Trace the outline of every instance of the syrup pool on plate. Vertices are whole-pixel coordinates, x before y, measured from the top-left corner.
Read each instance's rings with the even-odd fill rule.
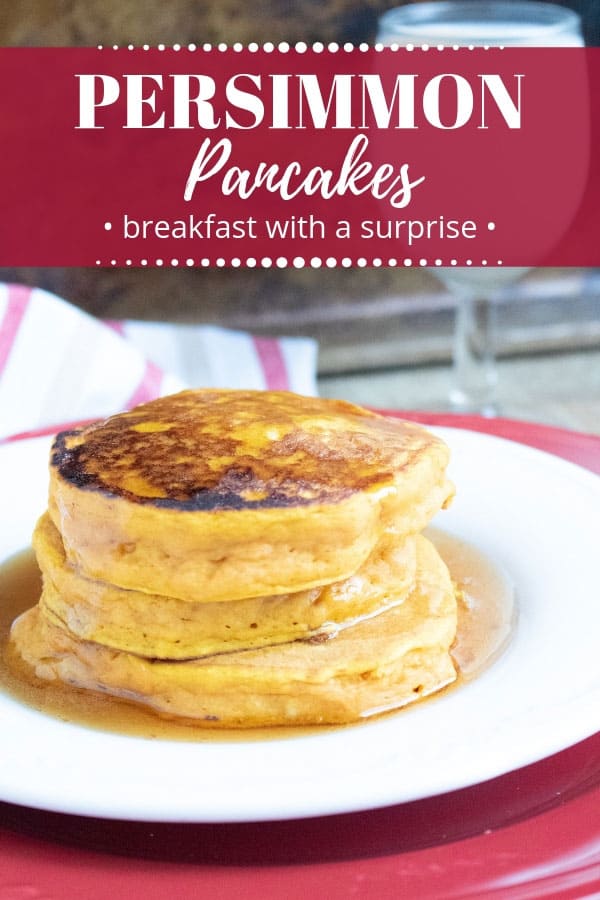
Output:
[[[8,638],[11,624],[17,616],[37,603],[41,592],[41,578],[33,551],[27,550],[13,557],[0,566],[0,689],[27,705],[62,720],[108,731],[155,739],[194,741],[252,741],[321,733],[328,730],[357,727],[352,725],[224,730],[213,730],[159,717],[142,706],[97,693],[74,688],[60,682],[46,682],[35,678],[27,667],[11,653]],[[509,578],[474,546],[436,529],[428,529],[427,536],[435,545],[448,566],[457,589],[458,605],[458,631],[452,654],[458,673],[457,690],[463,681],[473,678],[494,661],[508,642],[515,626],[515,607],[514,588]],[[386,715],[402,715],[401,709]]]

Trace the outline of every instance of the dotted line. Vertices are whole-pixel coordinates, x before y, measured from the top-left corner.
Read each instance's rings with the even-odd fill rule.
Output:
[[[181,260],[174,258],[170,260],[142,258],[136,262],[128,258],[122,263],[115,259],[106,262],[96,259],[96,266],[116,267],[123,264],[127,267],[135,266],[148,267],[201,267],[266,268],[325,268],[375,267],[436,267],[445,266],[503,266],[502,260],[491,263],[486,259],[480,261],[451,259],[445,262],[438,258],[431,260],[423,258],[417,259],[407,258],[401,259],[391,258],[385,259],[378,257],[368,259],[364,257],[353,259],[349,257],[312,257],[308,259],[298,256],[291,258],[280,256],[275,258],[267,257],[258,258],[254,257],[243,258],[235,257],[228,260],[222,257],[212,259],[205,257],[196,259],[188,258]]]
[[[404,50],[411,52],[417,50],[425,52],[432,50],[442,51],[451,49],[455,51],[480,49],[489,50],[504,50],[504,45],[464,45],[454,44],[450,45],[438,44],[432,45],[425,43],[420,45],[411,43],[405,45],[396,43],[384,44],[380,42],[373,44],[364,43],[356,44],[348,42],[341,44],[332,41],[327,44],[316,42],[309,46],[306,42],[297,42],[293,45],[286,42],[275,44],[269,41],[261,45],[253,41],[247,45],[237,42],[231,45],[224,43],[204,43],[200,44],[190,43],[186,45],[176,43],[169,47],[162,43],[153,47],[147,43],[136,47],[132,44],[122,46],[97,44],[97,50],[113,50],[126,49],[130,51],[137,49],[147,51],[154,49],[161,51],[171,50],[177,52],[184,50],[195,52],[199,50],[207,53],[215,51],[224,53],[229,51],[237,53],[247,50],[252,53],[261,51],[268,54],[276,51],[282,53],[293,51],[297,53],[305,53],[310,50],[315,53],[322,53],[326,51],[330,53],[344,52],[349,53],[357,51],[363,53],[373,50],[377,52],[389,51],[396,52]]]

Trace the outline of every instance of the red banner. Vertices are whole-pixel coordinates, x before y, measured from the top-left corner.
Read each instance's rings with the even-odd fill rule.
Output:
[[[0,126],[2,142],[2,214],[0,218],[0,266],[184,266],[423,265],[600,266],[600,49],[376,49],[297,50],[184,47],[180,49],[0,49]]]

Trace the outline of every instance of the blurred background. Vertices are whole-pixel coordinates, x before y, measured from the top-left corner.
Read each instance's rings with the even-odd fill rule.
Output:
[[[14,269],[0,269],[0,279],[46,288],[91,313],[103,317],[219,324],[267,335],[299,334],[314,337],[319,341],[319,389],[322,394],[388,408],[444,410],[447,405],[455,300],[429,272],[420,269],[246,270],[180,270]],[[4,5],[0,19],[0,40],[3,46],[44,46],[113,44],[294,41],[374,41],[378,17],[393,4],[375,0],[300,0],[255,0],[251,5],[242,0],[26,0]],[[543,269],[498,293],[499,408],[502,414],[600,433],[600,270]],[[564,4],[581,14],[587,44],[600,46],[600,0],[573,0]]]

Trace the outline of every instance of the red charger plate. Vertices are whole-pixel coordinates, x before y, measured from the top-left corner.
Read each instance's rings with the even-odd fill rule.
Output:
[[[167,896],[224,900],[315,897],[437,900],[459,898],[525,900],[552,897],[567,899],[600,896],[600,733],[558,754],[474,787],[415,802],[361,813],[279,822],[198,825],[109,821],[47,812],[0,803],[0,900],[60,900],[77,896],[89,900],[126,896],[160,900]],[[600,474],[600,437],[504,419],[408,413],[403,415],[430,424],[449,425],[494,434],[556,454]]]

